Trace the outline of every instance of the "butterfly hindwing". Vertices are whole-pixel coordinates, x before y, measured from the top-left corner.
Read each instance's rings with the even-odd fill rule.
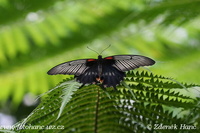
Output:
[[[99,76],[98,68],[98,64],[94,64],[94,65],[89,67],[85,72],[78,76],[75,76],[76,80],[81,83],[86,84],[94,84],[101,83],[103,87],[116,87],[116,85],[120,84],[120,80],[121,82],[125,76],[125,73],[120,71],[114,67],[110,64],[103,64],[102,69],[102,73],[100,77]]]
[[[120,83],[123,79],[125,77],[125,73],[120,71],[114,67],[110,65],[103,65],[102,80],[103,80],[102,85],[105,87],[114,87],[115,89],[116,85],[120,84]]]
[[[81,83],[86,84],[93,84],[91,83],[96,84],[96,80],[98,73],[97,67],[98,69],[97,64],[92,65],[90,64],[91,65],[86,71],[81,74],[77,76],[75,76],[76,80]]]

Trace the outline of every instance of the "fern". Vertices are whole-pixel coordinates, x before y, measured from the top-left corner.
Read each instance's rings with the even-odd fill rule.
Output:
[[[15,131],[27,133],[25,132],[68,132],[82,132],[91,132],[100,133],[109,132],[120,133],[124,132],[128,133],[137,132],[167,132],[170,130],[155,130],[154,128],[155,124],[173,125],[174,124],[179,127],[182,124],[192,125],[198,128],[200,120],[199,109],[199,99],[184,95],[176,91],[177,88],[184,90],[177,82],[169,81],[166,77],[150,74],[146,72],[138,73],[140,72],[128,72],[125,81],[133,92],[136,97],[135,100],[130,92],[131,91],[123,86],[118,86],[118,91],[114,91],[113,88],[107,88],[107,92],[109,93],[109,97],[98,85],[89,85],[82,88],[73,93],[69,101],[60,115],[59,119],[56,119],[59,113],[60,106],[62,102],[63,88],[64,84],[71,82],[71,80],[67,79],[59,84],[56,88],[49,92],[47,97],[45,97],[41,103],[27,118],[22,121],[17,123]],[[50,129],[52,130],[40,129],[34,130],[22,128],[29,125],[33,126],[36,125],[40,125],[49,128],[49,124],[55,127],[59,126],[63,129]],[[189,90],[198,85],[193,85],[183,84]],[[179,115],[174,114],[179,109]],[[185,131],[182,129],[176,129],[176,131]],[[199,129],[197,128],[193,131],[199,131]],[[189,115],[191,117],[185,117],[185,115]]]
[[[57,119],[59,118],[65,106],[70,100],[71,99],[74,92],[75,91],[81,86],[81,84],[73,80],[71,81],[73,82],[63,82],[67,84],[62,85],[64,84],[62,84],[59,86],[64,86],[65,88],[63,90],[63,95],[61,95],[62,97],[62,102],[59,113]]]
[[[45,74],[51,67],[62,62],[83,58],[94,57],[93,52],[88,52],[85,46],[89,45],[95,49],[103,49],[108,44],[113,44],[112,48],[105,51],[104,55],[107,56],[114,54],[139,54],[151,57],[159,63],[153,68],[155,73],[159,73],[168,74],[168,76],[179,77],[180,80],[199,83],[200,79],[198,73],[198,62],[200,57],[199,50],[199,16],[200,12],[199,7],[199,0],[175,0],[159,1],[155,0],[151,1],[131,0],[121,1],[108,0],[104,2],[97,0],[94,4],[94,0],[83,1],[53,0],[45,1],[33,0],[35,1],[17,0],[13,1],[3,0],[0,3],[0,87],[1,85],[0,101],[4,104],[0,106],[5,106],[7,101],[11,96],[12,102],[16,108],[21,102],[24,95],[28,92],[37,95],[46,91],[56,83],[61,78],[57,76],[51,77]],[[164,68],[160,62],[167,63]],[[179,70],[175,73],[172,69]]]

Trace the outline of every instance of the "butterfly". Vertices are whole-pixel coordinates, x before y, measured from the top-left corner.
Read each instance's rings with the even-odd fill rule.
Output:
[[[117,85],[119,85],[126,75],[125,74],[126,71],[129,71],[142,66],[149,66],[155,64],[155,61],[151,58],[139,55],[115,55],[102,58],[102,55],[98,55],[98,59],[83,59],[75,60],[63,63],[56,66],[51,69],[47,72],[47,74],[52,75],[60,74],[69,75],[74,75],[74,77],[78,82],[83,83],[81,87],[85,85],[86,84],[98,84],[104,89],[107,87],[113,87],[115,90]]]

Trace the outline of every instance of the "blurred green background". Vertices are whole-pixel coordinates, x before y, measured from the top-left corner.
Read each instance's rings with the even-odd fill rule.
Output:
[[[180,82],[200,84],[199,70],[200,66],[200,0],[122,0],[124,1],[108,0],[104,1],[100,0],[47,0],[43,1],[39,0],[0,0],[0,125],[10,125],[20,120],[25,117],[36,107],[39,102],[35,100],[37,96],[47,91],[52,88],[66,77],[61,75],[53,76],[45,74],[49,69],[60,63],[72,60],[86,58],[97,58],[97,54],[86,47],[88,46],[100,53],[105,48],[111,43],[110,48],[103,52],[103,57],[118,54],[139,54],[153,58],[157,63],[153,66],[148,68],[155,74],[171,77]]]

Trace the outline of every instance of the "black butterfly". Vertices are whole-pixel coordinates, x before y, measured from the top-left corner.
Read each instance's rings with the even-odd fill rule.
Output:
[[[116,90],[116,86],[122,81],[125,76],[125,71],[134,70],[132,69],[138,68],[141,66],[147,66],[155,64],[155,61],[147,57],[139,55],[119,55],[111,56],[103,58],[100,54],[97,59],[85,59],[75,60],[63,63],[56,66],[51,69],[47,72],[49,75],[64,74],[71,75],[75,75],[76,80],[84,85],[87,84],[101,84],[99,85],[103,88],[108,87],[114,87]]]

